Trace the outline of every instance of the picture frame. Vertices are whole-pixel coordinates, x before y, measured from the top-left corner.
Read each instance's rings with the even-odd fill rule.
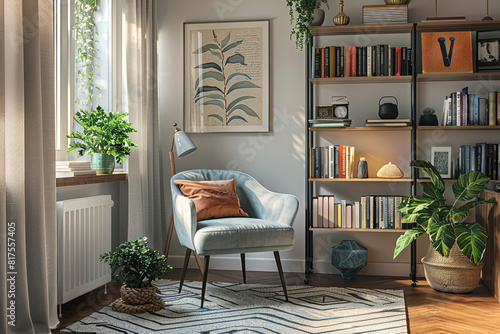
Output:
[[[482,39],[478,38],[477,43],[477,67],[478,71],[500,71],[500,38],[494,38]]]
[[[185,131],[193,133],[248,132],[269,132],[269,19],[260,21],[215,22],[207,23],[184,23],[184,117]]]
[[[451,171],[452,173],[451,164],[451,147],[431,147],[431,163],[437,170],[441,175],[442,178],[451,178]]]
[[[421,33],[421,45],[422,73],[472,73],[474,68],[473,60],[472,35],[472,31],[454,31],[450,32],[425,32]]]

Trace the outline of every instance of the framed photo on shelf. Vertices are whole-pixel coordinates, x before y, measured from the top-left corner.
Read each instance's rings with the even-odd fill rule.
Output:
[[[471,31],[459,31],[457,32],[425,32],[421,34],[422,64],[422,73],[439,73],[446,72],[469,73],[473,73],[473,57]]]
[[[478,71],[500,71],[500,38],[488,39],[478,39],[477,44],[477,67]]]
[[[184,23],[184,122],[186,132],[208,133],[221,132],[269,132],[269,20],[257,21],[225,22],[201,23]]]
[[[442,178],[451,178],[451,147],[431,147],[431,162],[440,174]]]

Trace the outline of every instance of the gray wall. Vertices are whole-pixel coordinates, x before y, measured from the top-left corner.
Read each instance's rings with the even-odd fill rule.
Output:
[[[304,79],[305,67],[304,53],[295,49],[295,43],[289,39],[290,27],[288,9],[284,0],[183,0],[160,0],[158,8],[159,40],[159,86],[161,123],[164,157],[168,157],[173,130],[172,123],[176,122],[183,126],[183,22],[213,22],[251,20],[270,20],[270,94],[271,132],[263,134],[192,134],[191,137],[199,149],[188,156],[176,159],[177,171],[198,168],[223,168],[240,170],[252,175],[265,186],[274,191],[294,194],[299,198],[300,204],[299,212],[294,226],[296,230],[296,242],[293,250],[281,253],[285,271],[301,273],[304,269],[305,180],[304,145],[305,136],[304,119],[305,85]],[[407,276],[409,269],[409,252],[405,252],[394,261],[392,257],[394,243],[398,235],[393,233],[363,233],[344,232],[340,233],[315,233],[316,269],[320,272],[337,272],[329,263],[330,248],[344,239],[355,239],[369,248],[369,264],[360,274]],[[486,1],[440,0],[439,16],[466,15],[468,19],[481,19],[485,14]],[[416,22],[434,15],[434,0],[412,0],[409,5],[410,21]],[[256,253],[248,255],[248,270],[275,270],[273,254]],[[368,4],[383,4],[382,0],[365,1],[351,0],[346,2],[345,11],[351,18],[351,24],[360,24],[362,6]],[[226,256],[211,260],[211,268],[240,269],[239,256]],[[169,263],[179,268],[182,264],[183,251],[174,236]],[[365,87],[362,100],[376,100],[387,92],[376,87]],[[324,25],[331,25],[331,19],[338,12],[337,1],[330,1],[330,9],[327,13]],[[490,15],[500,20],[500,1],[490,1]],[[418,260],[425,254],[427,240],[420,240]],[[169,162],[164,161],[165,174],[170,175]],[[406,90],[401,93],[403,99],[408,98]]]

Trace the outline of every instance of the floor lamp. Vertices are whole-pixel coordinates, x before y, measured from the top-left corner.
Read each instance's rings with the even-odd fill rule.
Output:
[[[169,154],[172,176],[176,174],[173,149],[174,149],[174,143],[178,157],[182,157],[187,155],[196,150],[197,148],[195,145],[186,133],[177,127],[177,123],[172,124],[175,127],[171,148]],[[173,207],[170,219],[164,253],[164,254],[168,259],[168,254],[174,226],[173,217]],[[203,277],[203,266],[200,258],[198,254],[194,251],[194,255],[199,268]]]

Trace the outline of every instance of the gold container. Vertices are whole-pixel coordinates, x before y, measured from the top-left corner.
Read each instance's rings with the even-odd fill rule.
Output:
[[[339,7],[339,12],[333,19],[333,23],[336,25],[348,25],[350,19],[343,11],[343,6],[344,6],[342,2],[340,2]]]

